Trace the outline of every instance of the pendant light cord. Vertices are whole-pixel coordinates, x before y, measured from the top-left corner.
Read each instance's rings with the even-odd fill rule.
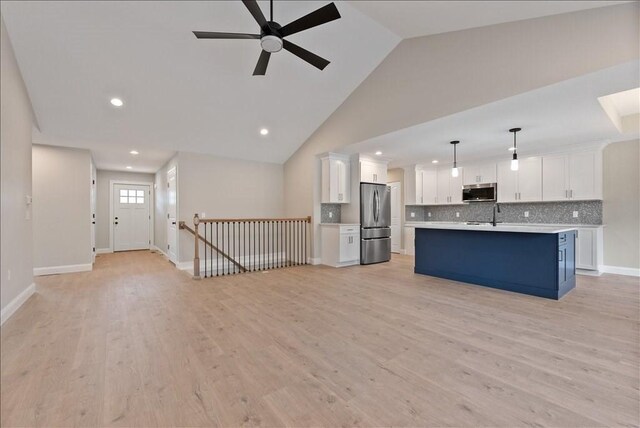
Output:
[[[273,21],[273,0],[270,0],[270,21]]]

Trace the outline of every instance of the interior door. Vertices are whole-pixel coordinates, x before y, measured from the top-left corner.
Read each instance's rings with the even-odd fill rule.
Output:
[[[393,182],[389,184],[391,204],[390,208],[391,216],[391,251],[395,253],[399,253],[401,249],[401,196],[401,186],[399,182]]]
[[[177,202],[177,195],[176,168],[174,167],[167,171],[167,254],[171,262],[177,263]]]
[[[114,184],[113,207],[113,235],[114,251],[121,251],[150,249],[150,185]]]
[[[516,194],[518,189],[517,184],[518,172],[510,170],[510,161],[499,162],[497,166],[497,187],[498,193],[497,198],[497,202],[512,202],[516,201]]]
[[[95,262],[96,252],[96,200],[96,178],[97,173],[94,165],[91,161],[91,174],[90,195],[91,225],[91,240],[92,262]]]

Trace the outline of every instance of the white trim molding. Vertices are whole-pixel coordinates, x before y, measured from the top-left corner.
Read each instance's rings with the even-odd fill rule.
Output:
[[[96,249],[96,254],[106,254],[113,253],[112,249],[110,248],[98,248],[100,249]]]
[[[33,271],[34,276],[38,276],[69,273],[79,272],[92,271],[93,267],[92,262],[87,264],[66,265],[60,266],[44,267],[38,268],[34,268]]]
[[[161,254],[166,258],[170,260],[168,254],[157,246],[155,245],[151,245],[151,251],[153,251],[157,252]]]
[[[629,276],[640,277],[640,269],[638,268],[619,267],[615,266],[611,266],[603,265],[600,270],[604,273],[614,274],[621,275]]]
[[[308,257],[308,263],[311,265],[320,265],[322,260],[320,257],[314,258],[310,257],[309,259]]]
[[[19,295],[6,305],[6,307],[0,311],[0,325],[4,324],[32,295],[36,293],[36,287],[35,283],[33,283],[25,289]]]

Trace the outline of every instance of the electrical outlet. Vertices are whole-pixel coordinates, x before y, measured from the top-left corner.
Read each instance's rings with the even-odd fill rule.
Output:
[[[411,218],[415,218],[415,212],[411,212],[410,215]]]
[[[456,212],[456,217],[460,218],[458,217],[460,217],[460,213],[458,212]]]
[[[200,214],[200,218],[204,219],[205,217],[206,219],[206,214],[205,212],[201,212]]]
[[[431,217],[431,212],[428,212],[428,217]]]
[[[579,212],[577,211],[573,211],[573,218],[578,218],[579,216]]]
[[[524,216],[525,218],[529,217],[529,211],[524,211]]]
[[[330,211],[329,214],[329,218],[332,218],[333,216],[333,212]]]

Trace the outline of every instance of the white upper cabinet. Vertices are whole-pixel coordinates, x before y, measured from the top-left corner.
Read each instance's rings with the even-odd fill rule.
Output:
[[[437,203],[437,171],[434,169],[423,169],[420,174],[421,184],[421,188],[422,192],[421,197],[421,204],[427,205]]]
[[[458,177],[452,177],[451,172],[451,168],[439,168],[437,172],[437,204],[453,204],[462,203],[462,187],[464,172],[465,172],[463,168],[458,168],[459,173]]]
[[[322,203],[350,203],[350,162],[348,156],[330,153],[322,159]]]
[[[387,166],[386,162],[378,162],[366,159],[360,159],[360,182],[376,183],[387,184]]]
[[[432,205],[437,203],[437,171],[433,168],[424,168],[418,165],[405,167],[405,205]]]
[[[495,183],[497,179],[496,167],[496,163],[484,163],[486,164],[466,165],[465,170],[463,184],[466,185],[470,185],[484,183]]]
[[[497,172],[498,202],[529,202],[542,200],[542,159],[538,156],[519,159],[519,167],[517,171],[512,171],[510,168],[511,160],[498,163],[497,168]]]
[[[600,151],[585,151],[566,154],[543,156],[543,201],[602,199],[602,160]]]

